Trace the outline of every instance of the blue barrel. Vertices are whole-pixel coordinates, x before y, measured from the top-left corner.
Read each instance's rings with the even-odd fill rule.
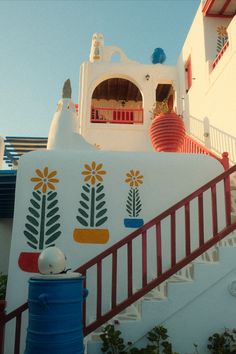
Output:
[[[29,307],[29,322],[27,331],[26,346],[24,354],[84,354],[83,336],[82,307],[84,299],[87,294],[87,290],[83,288],[84,277],[73,277],[56,279],[50,278],[45,279],[41,278],[31,278],[29,281],[29,295],[28,299]]]

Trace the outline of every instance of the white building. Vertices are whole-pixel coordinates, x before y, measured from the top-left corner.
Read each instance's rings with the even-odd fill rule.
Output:
[[[214,332],[234,327],[235,309],[235,252],[234,184],[233,177],[236,167],[228,170],[226,155],[222,160],[221,154],[227,151],[232,165],[236,159],[236,130],[234,122],[236,115],[236,105],[234,97],[234,82],[236,78],[236,2],[232,0],[208,0],[200,6],[185,42],[176,67],[159,64],[144,65],[128,59],[120,48],[105,45],[103,35],[97,33],[93,36],[89,61],[82,63],[79,86],[78,115],[71,99],[69,83],[65,87],[50,129],[47,150],[42,151],[40,145],[29,139],[26,143],[12,139],[12,144],[19,144],[14,151],[25,149],[39,150],[22,156],[17,174],[14,219],[4,212],[7,205],[13,211],[9,198],[14,199],[14,195],[8,193],[10,178],[14,190],[15,172],[1,172],[0,178],[2,201],[0,205],[0,241],[4,246],[1,251],[0,270],[8,274],[7,312],[12,311],[27,300],[27,281],[32,274],[37,273],[37,258],[42,249],[55,244],[66,252],[69,267],[86,275],[89,292],[86,309],[87,353],[100,353],[98,335],[102,324],[116,319],[126,340],[141,346],[145,334],[156,325],[164,324],[169,330],[175,350],[182,354],[193,351],[192,344],[197,343],[201,354],[206,353],[207,337]],[[158,153],[153,149],[149,129],[153,123],[153,106],[160,110],[170,108],[185,122],[186,135],[179,152]],[[7,339],[5,354],[13,353],[11,344]],[[113,55],[120,55],[120,61],[112,62]],[[25,326],[23,322],[22,344],[24,348]],[[15,291],[18,286],[22,289],[20,293]],[[167,125],[168,132],[172,129]]]

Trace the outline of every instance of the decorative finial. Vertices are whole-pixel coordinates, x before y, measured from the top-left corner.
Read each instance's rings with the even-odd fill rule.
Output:
[[[71,98],[72,93],[70,79],[67,79],[64,84],[62,94],[62,98]]]

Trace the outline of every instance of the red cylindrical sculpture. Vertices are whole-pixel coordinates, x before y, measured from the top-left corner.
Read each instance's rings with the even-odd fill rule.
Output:
[[[183,121],[176,113],[172,112],[162,113],[154,118],[150,127],[150,131],[149,131],[152,144],[155,150],[161,152],[176,152],[180,151],[180,149],[184,141],[185,133],[185,129]]]

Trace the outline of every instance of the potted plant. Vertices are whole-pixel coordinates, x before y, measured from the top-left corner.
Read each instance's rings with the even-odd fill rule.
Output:
[[[183,121],[173,110],[173,97],[174,96],[170,95],[167,101],[160,102],[156,104],[153,110],[153,119],[149,129],[150,138],[153,146],[156,151],[161,152],[178,152],[181,148],[184,141],[185,133],[185,129]]]

